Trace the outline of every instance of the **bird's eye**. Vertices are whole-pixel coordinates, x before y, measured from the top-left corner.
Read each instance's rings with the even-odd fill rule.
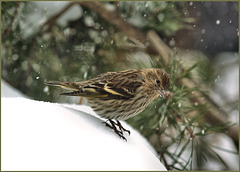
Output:
[[[159,84],[161,82],[158,80],[156,80],[156,83]]]

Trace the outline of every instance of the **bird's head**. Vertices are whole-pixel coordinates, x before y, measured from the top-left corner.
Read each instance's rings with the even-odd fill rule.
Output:
[[[165,97],[165,92],[170,86],[171,85],[170,78],[169,74],[168,74],[164,71],[160,69],[154,68],[150,69],[145,69],[146,85],[147,91],[154,91],[154,94],[158,93],[157,94],[161,97]]]

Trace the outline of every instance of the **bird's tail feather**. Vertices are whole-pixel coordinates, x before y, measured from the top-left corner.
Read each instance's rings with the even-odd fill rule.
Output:
[[[58,86],[65,89],[73,91],[79,91],[79,86],[78,86],[72,82],[71,84],[71,82],[67,82],[53,81],[46,81],[45,84],[53,86]]]
[[[73,92],[62,93],[59,95],[74,96],[78,96],[94,98],[104,98],[108,97],[108,94],[105,92],[101,93],[103,92],[96,91],[98,90],[94,87],[82,87],[78,84],[80,83],[72,82],[68,82],[52,81],[49,81],[45,82],[45,84],[53,86],[58,86],[65,89],[72,91]]]
[[[60,95],[73,96],[83,96],[82,93],[82,91],[75,91],[73,92],[61,93]]]

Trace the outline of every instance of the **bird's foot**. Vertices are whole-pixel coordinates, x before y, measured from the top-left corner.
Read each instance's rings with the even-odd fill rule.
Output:
[[[105,122],[103,122],[106,126],[112,129],[118,136],[126,141],[128,140],[123,136],[123,131],[128,132],[129,136],[130,135],[130,131],[125,129],[126,128],[123,128],[121,124],[117,119],[117,123],[110,119],[109,119]],[[109,125],[107,122],[108,120],[110,123]],[[116,128],[118,127],[119,129]]]
[[[128,135],[130,135],[130,131],[124,128],[118,120],[116,120],[117,122],[117,124],[116,124],[122,132],[123,131],[124,131],[128,133]]]

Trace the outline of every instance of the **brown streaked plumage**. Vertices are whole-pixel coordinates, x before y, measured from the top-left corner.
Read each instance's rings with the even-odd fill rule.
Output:
[[[124,120],[132,117],[136,115],[145,109],[149,103],[150,103],[159,96],[164,97],[165,93],[164,91],[168,89],[170,85],[170,78],[168,74],[164,71],[160,69],[154,68],[150,68],[148,69],[132,69],[123,71],[115,72],[110,72],[100,75],[95,78],[88,80],[80,82],[69,82],[49,81],[44,83],[54,86],[59,86],[72,92],[64,93],[60,95],[77,96],[81,96],[86,98],[89,104],[99,116],[103,117],[109,120],[110,124],[105,123],[108,127],[112,128],[120,137],[126,140],[123,135],[123,131],[131,132],[123,128],[118,120]],[[114,118],[117,122],[113,122]]]

